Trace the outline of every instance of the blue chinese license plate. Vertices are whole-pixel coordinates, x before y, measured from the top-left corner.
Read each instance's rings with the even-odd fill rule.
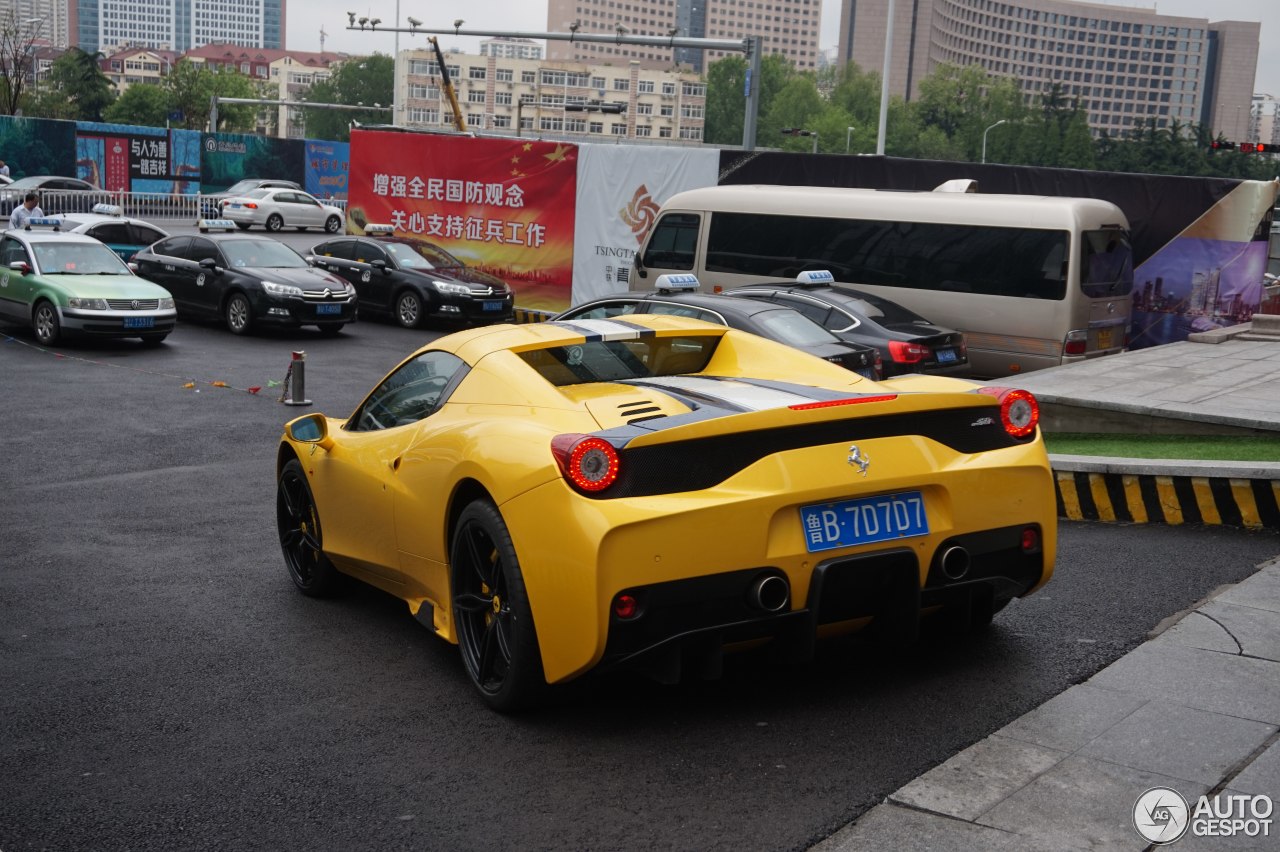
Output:
[[[321,304],[317,306],[317,315],[333,315],[340,314],[343,306],[339,304]]]
[[[813,552],[929,534],[929,528],[922,492],[912,491],[801,507],[800,512],[808,551]]]
[[[154,327],[154,317],[147,316],[145,317],[125,317],[123,321],[123,327],[127,329],[142,329]]]
[[[225,205],[231,208],[238,209],[242,206],[238,203],[231,203],[227,205]]]
[[[951,349],[939,349],[934,351],[938,363],[955,363],[958,359],[957,353]]]
[[[484,301],[482,308],[485,311],[495,311],[502,310],[504,306],[503,301]]]

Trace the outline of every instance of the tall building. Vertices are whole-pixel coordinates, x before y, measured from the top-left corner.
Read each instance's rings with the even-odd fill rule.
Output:
[[[38,44],[62,48],[69,47],[71,30],[68,12],[68,0],[0,0],[0,15],[9,20],[9,14],[21,29],[24,40],[28,35]]]
[[[635,0],[624,4],[614,0],[548,0],[548,31],[567,32],[571,23],[577,22],[581,33],[613,35],[621,26],[631,35],[737,40],[758,34],[764,54],[783,54],[798,70],[815,70],[818,66],[821,0],[774,0],[770,3],[733,0]],[[663,68],[678,63],[701,73],[710,61],[725,56],[726,52],[686,48],[676,49],[620,44],[615,45],[574,41],[548,41],[548,59],[617,65],[634,60],[647,68]]]
[[[444,59],[468,128],[493,133],[594,141],[644,140],[697,143],[704,138],[706,85],[695,73],[643,68],[637,60],[622,65],[581,63],[448,53]],[[443,90],[435,54],[426,48],[400,52],[395,86],[403,93],[403,124],[412,127],[450,129],[454,127],[452,106]]]
[[[501,37],[483,40],[480,44],[479,53],[483,56],[493,56],[501,58],[538,59],[543,59],[543,49],[540,43],[530,39],[520,38]]]
[[[1264,143],[1270,145],[1280,144],[1280,101],[1270,94],[1260,93],[1253,96],[1251,131],[1247,141]]]
[[[147,47],[181,52],[208,44],[227,43],[250,47],[281,49],[285,47],[286,0],[66,0],[71,12],[71,37],[74,43],[88,52],[104,51],[119,46]]]
[[[1153,118],[1159,127],[1197,122],[1233,140],[1247,135],[1259,47],[1260,23],[1231,21],[1211,23],[1206,19],[1156,14],[1156,10],[1055,0],[896,0],[889,80],[891,93],[910,98],[918,94],[920,81],[942,64],[983,66],[991,75],[1012,77],[1029,99],[1056,90],[1067,99],[1080,101],[1093,132],[1117,136]],[[879,73],[883,69],[889,0],[843,0],[839,37],[839,60]]]

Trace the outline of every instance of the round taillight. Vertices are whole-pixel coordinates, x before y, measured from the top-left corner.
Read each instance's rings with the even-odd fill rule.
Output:
[[[639,612],[639,604],[636,598],[628,594],[620,594],[614,599],[613,609],[614,615],[621,620],[629,620],[635,618]]]
[[[1039,418],[1039,407],[1035,397],[1029,391],[1015,389],[1009,391],[1000,398],[1002,423],[1006,431],[1014,437],[1024,437],[1031,434],[1036,428]]]
[[[1022,531],[1021,538],[1021,550],[1025,553],[1031,553],[1039,549],[1040,543],[1040,538],[1039,531],[1033,527],[1027,527]]]
[[[609,442],[599,437],[578,435],[559,435],[552,440],[552,450],[564,476],[578,489],[592,493],[602,491],[614,483],[618,477],[620,461],[617,451]]]

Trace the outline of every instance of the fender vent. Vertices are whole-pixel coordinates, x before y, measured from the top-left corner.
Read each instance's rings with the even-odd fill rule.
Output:
[[[629,424],[633,424],[664,417],[661,407],[648,400],[618,404],[619,415]]]

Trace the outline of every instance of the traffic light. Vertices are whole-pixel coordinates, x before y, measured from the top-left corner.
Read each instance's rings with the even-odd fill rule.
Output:
[[[1262,143],[1241,143],[1239,148],[1242,153],[1276,153],[1280,148],[1274,144]]]
[[[1211,142],[1211,149],[1216,150],[1234,150],[1238,147],[1235,142],[1219,139]]]

